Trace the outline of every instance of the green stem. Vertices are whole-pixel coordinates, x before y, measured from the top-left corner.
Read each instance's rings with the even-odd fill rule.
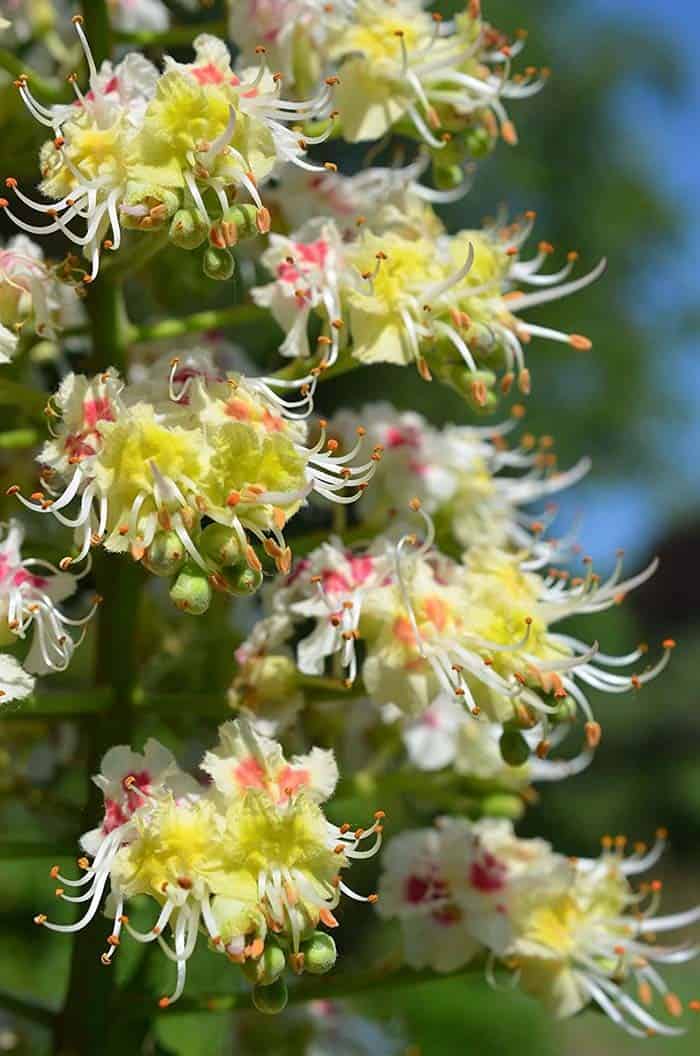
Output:
[[[42,97],[43,102],[52,103],[66,101],[69,96],[65,87],[52,80],[46,78],[32,69],[19,57],[4,48],[0,48],[0,67],[10,73],[13,77],[18,78],[22,76],[26,77],[31,88]]]
[[[269,318],[269,312],[249,303],[222,309],[205,310],[182,318],[164,320],[154,323],[133,327],[131,332],[133,341],[153,341],[228,327],[251,327],[259,325]]]
[[[87,776],[98,772],[102,756],[114,743],[130,743],[133,714],[132,699],[137,676],[138,615],[142,574],[141,566],[129,560],[101,552],[95,562],[96,586],[104,601],[99,610],[96,673],[97,689],[111,691],[111,708],[93,718],[86,718],[83,727],[86,739]],[[77,933],[74,941],[68,990],[63,1010],[57,1020],[54,1035],[54,1052],[59,1056],[91,1056],[103,1050],[115,1010],[111,1009],[114,973],[100,964],[100,955],[104,948],[104,932],[100,927],[87,927]],[[99,371],[109,364],[121,372],[125,372],[128,329],[122,287],[104,274],[91,286],[86,303],[92,336],[92,368]],[[103,808],[101,791],[89,780],[86,805],[82,822],[82,832],[93,827]]]
[[[297,359],[287,366],[277,371],[273,376],[285,380],[294,380],[306,376],[310,370],[318,366],[322,358],[318,356],[311,359]],[[335,363],[321,374],[319,380],[324,381],[337,377],[359,368],[364,365],[353,357],[348,350],[341,352]]]
[[[189,24],[172,27],[162,32],[142,31],[117,31],[115,35],[117,42],[133,45],[139,47],[162,48],[187,45],[191,44],[195,36],[203,32],[217,36],[225,37],[227,33],[227,25],[224,19],[203,23]]]
[[[39,434],[34,428],[20,428],[0,433],[0,450],[7,450],[22,449],[35,445],[39,440]]]

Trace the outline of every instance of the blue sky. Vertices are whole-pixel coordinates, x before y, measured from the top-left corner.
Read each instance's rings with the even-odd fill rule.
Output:
[[[586,18],[626,17],[670,38],[686,68],[686,82],[681,100],[665,100],[637,85],[630,85],[617,102],[627,128],[643,144],[655,143],[655,151],[649,158],[650,171],[672,197],[684,218],[686,232],[683,246],[662,259],[651,261],[641,297],[635,308],[643,325],[654,327],[659,317],[680,319],[693,308],[700,313],[700,93],[700,69],[697,62],[697,48],[700,37],[700,4],[695,0],[586,0]],[[618,545],[635,554],[648,548],[671,516],[681,518],[686,511],[700,513],[700,359],[699,338],[671,333],[669,342],[659,341],[658,356],[659,390],[665,393],[665,415],[654,425],[655,439],[666,454],[667,470],[651,479],[597,484],[594,470],[590,481],[562,502],[564,518],[578,508],[586,509],[582,536],[587,549],[604,562]]]

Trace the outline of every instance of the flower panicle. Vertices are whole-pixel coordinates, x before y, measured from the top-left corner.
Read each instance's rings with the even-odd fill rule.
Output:
[[[318,926],[337,927],[333,912],[343,895],[364,902],[375,903],[377,895],[361,896],[340,877],[353,861],[373,857],[381,845],[384,814],[379,810],[368,827],[336,826],[327,821],[320,806],[332,793],[339,775],[332,752],[314,748],[307,754],[286,760],[278,743],[261,736],[243,719],[222,725],[219,742],[201,763],[211,782],[207,786],[182,773],[171,754],[154,739],[147,742],[143,755],[121,746],[111,749],[102,761],[101,773],[94,778],[104,795],[105,811],[101,826],[82,837],[84,856],[77,860],[83,875],[76,879],[63,875],[58,865],[51,869],[58,899],[84,906],[83,916],[73,924],[53,923],[41,912],[34,922],[57,932],[72,933],[90,924],[102,906],[106,890],[110,888],[110,932],[101,964],[109,966],[125,935],[141,943],[156,942],[176,967],[176,987],[158,1002],[163,1009],[178,1000],[184,988],[187,963],[203,930],[211,948],[242,968],[255,987],[253,996],[259,1008],[266,996],[259,991],[276,984],[285,1004],[284,970],[322,974],[332,967],[337,956],[333,939]],[[144,933],[134,928],[126,911],[130,898],[146,894],[158,905],[153,926]]]
[[[594,1003],[629,1035],[640,1038],[657,1035],[675,1036],[684,1032],[653,1011],[654,1000],[660,999],[667,1017],[678,1018],[683,1014],[683,1003],[669,988],[654,965],[678,965],[693,959],[700,950],[695,944],[663,945],[654,940],[657,935],[686,928],[700,922],[700,907],[666,916],[658,915],[662,885],[656,880],[634,889],[629,879],[653,867],[662,855],[668,837],[661,829],[652,848],[637,843],[628,856],[625,837],[604,837],[601,857],[594,859],[569,858],[555,852],[546,841],[516,837],[510,822],[488,818],[473,824],[462,819],[440,817],[433,828],[406,832],[390,840],[384,856],[379,908],[383,916],[400,920],[406,961],[415,968],[430,966],[439,971],[452,971],[469,963],[477,954],[487,954],[487,979],[497,986],[496,970],[505,971],[511,982],[543,1001],[558,1018],[568,1017]]]
[[[255,543],[283,574],[290,570],[292,555],[283,533],[287,523],[313,492],[335,503],[357,502],[375,472],[379,453],[363,458],[364,439],[360,435],[350,453],[338,454],[336,440],[327,440],[323,424],[315,444],[308,441],[305,418],[311,407],[312,392],[288,401],[273,388],[274,380],[223,374],[205,357],[195,354],[187,361],[158,362],[145,382],[126,384],[111,370],[91,378],[69,375],[47,408],[52,437],[41,452],[42,490],[26,498],[16,486],[10,489],[32,512],[54,516],[60,523],[75,530],[77,555],[63,560],[64,569],[88,556],[91,548],[103,544],[110,552],[128,552],[155,575],[176,576],[171,595],[177,607],[197,615],[207,610],[213,589],[246,596],[258,590],[262,580],[262,565]]]
[[[60,233],[81,250],[88,262],[81,281],[89,285],[98,275],[103,250],[118,251],[124,229],[146,233],[166,229],[173,244],[191,250],[203,246],[203,269],[210,278],[227,279],[235,266],[229,250],[240,240],[269,231],[270,216],[258,189],[278,164],[291,163],[311,172],[325,172],[324,167],[306,159],[308,144],[289,126],[328,117],[335,80],[327,77],[310,97],[296,102],[281,95],[281,77],[268,69],[262,48],[255,67],[234,73],[227,47],[213,36],[201,35],[195,40],[195,61],[187,65],[166,57],[163,73],[138,53],[130,53],[115,66],[108,62],[97,67],[79,14],[72,19],[88,68],[88,90],[83,92],[74,73],[68,78],[76,96],[73,103],[46,106],[33,96],[26,76],[20,76],[14,84],[31,116],[51,133],[40,154],[44,203],[24,194],[13,175],[6,178],[7,189],[23,206],[46,220],[43,224],[30,223],[17,214],[4,197],[0,204],[15,225],[30,235]],[[241,191],[251,203],[234,201]],[[314,138],[321,143],[329,133]]]

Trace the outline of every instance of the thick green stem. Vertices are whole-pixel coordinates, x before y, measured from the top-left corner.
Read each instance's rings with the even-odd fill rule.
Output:
[[[99,715],[84,719],[87,776],[98,772],[102,756],[114,743],[130,743],[134,690],[137,674],[138,613],[142,575],[141,567],[125,558],[101,552],[96,556],[95,571],[98,592],[105,598],[99,613],[96,670],[97,691],[109,690],[111,706]],[[54,1052],[59,1056],[90,1056],[103,1051],[109,1030],[114,972],[100,963],[100,955],[105,947],[105,930],[94,920],[91,925],[77,932],[74,942],[68,991],[63,1011],[57,1020],[54,1036]],[[125,371],[128,329],[121,285],[110,281],[109,276],[101,276],[90,288],[87,303],[92,339],[92,366],[96,371],[112,365],[121,372]],[[90,782],[81,831],[93,828],[103,809],[101,792]]]

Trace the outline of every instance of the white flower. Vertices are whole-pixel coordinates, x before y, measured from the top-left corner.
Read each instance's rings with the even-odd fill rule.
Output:
[[[18,344],[18,336],[0,322],[0,364],[5,364],[11,361],[16,352]]]
[[[41,248],[25,235],[13,237],[0,251],[0,325],[2,332],[0,352],[2,356],[2,346],[17,345],[17,337],[24,326],[29,322],[38,336],[54,338],[64,321],[67,289],[58,281],[55,273],[45,262]]]
[[[74,593],[77,585],[77,577],[58,569],[46,561],[33,558],[22,558],[21,551],[24,529],[18,520],[11,520],[8,525],[0,525],[0,637],[6,641],[15,638],[25,639],[30,629],[34,632],[31,646],[24,662],[28,672],[40,675],[64,670],[70,662],[76,643],[69,632],[71,627],[84,627],[94,614],[96,603],[85,617],[78,619],[67,618],[58,608],[58,604]]]
[[[581,278],[566,282],[578,256],[570,252],[566,264],[556,272],[541,273],[553,247],[541,242],[536,256],[521,261],[520,250],[532,230],[535,214],[529,213],[512,225],[499,221],[482,230],[464,230],[454,234],[436,233],[434,225],[422,218],[422,224],[395,210],[380,217],[380,234],[364,224],[355,237],[343,242],[338,225],[331,241],[342,246],[342,267],[332,267],[323,278],[323,297],[303,299],[304,317],[290,307],[277,318],[289,333],[292,327],[301,332],[290,337],[290,350],[304,353],[303,326],[311,308],[323,322],[321,340],[330,346],[327,365],[334,363],[340,339],[351,355],[362,363],[414,364],[425,381],[431,380],[433,372],[483,407],[494,401],[495,370],[502,367],[501,390],[507,394],[515,381],[525,395],[532,385],[523,350],[532,337],[542,337],[585,351],[592,346],[588,337],[543,327],[520,318],[521,311],[573,294],[598,279],[605,267],[605,260]],[[317,255],[318,226],[308,225],[286,242],[290,268],[303,275],[305,257]],[[257,303],[278,304],[284,289],[274,271],[279,256],[272,259],[273,283],[255,289]],[[335,222],[326,220],[323,225],[327,240]],[[329,318],[329,305],[340,314],[334,319]]]
[[[33,692],[35,680],[32,676],[28,674],[14,657],[0,652],[0,706],[18,700],[23,700]]]
[[[283,356],[296,357],[309,357],[308,324],[311,311],[322,313],[331,337],[331,346],[325,357],[330,367],[338,357],[338,328],[333,326],[339,319],[340,307],[337,297],[337,290],[344,265],[341,239],[334,225],[329,223],[309,224],[297,241],[274,234],[270,235],[270,246],[262,256],[262,263],[275,277],[275,282],[252,289],[253,300],[259,305],[269,308],[274,318],[287,335],[279,350]]]
[[[106,753],[100,764],[100,773],[93,776],[93,781],[104,795],[105,814],[101,826],[83,835],[81,845],[85,852],[94,857],[105,839],[115,830],[127,825],[139,811],[149,810],[155,797],[171,795],[177,800],[194,795],[199,789],[197,782],[180,770],[171,752],[152,737],[146,743],[143,754],[134,752],[127,746],[115,746]]]
[[[319,79],[326,63],[325,50],[329,33],[329,23],[341,13],[352,8],[354,0],[337,0],[330,16],[329,5],[323,0],[238,0],[230,5],[229,33],[232,39],[241,51],[243,63],[253,61],[260,48],[264,46],[267,61],[272,69],[281,73],[285,83],[299,92],[304,92]]]
[[[415,411],[397,411],[389,403],[368,403],[357,412],[341,410],[329,421],[329,433],[349,445],[361,421],[369,442],[384,453],[371,486],[357,504],[360,515],[375,527],[384,529],[392,517],[405,529],[410,500],[417,496],[428,514],[435,520],[438,532],[465,548],[473,544],[532,551],[532,569],[563,555],[567,541],[554,543],[540,537],[553,515],[548,510],[529,515],[521,507],[537,502],[575,484],[588,470],[591,462],[585,458],[568,471],[558,473],[551,457],[551,448],[534,450],[534,437],[510,449],[507,442],[518,421],[516,416],[509,422],[489,427],[447,425],[438,429]],[[518,404],[515,415],[523,413]]]
[[[428,203],[446,203],[461,198],[471,185],[468,175],[452,190],[440,191],[419,182],[429,166],[430,158],[427,152],[420,152],[415,161],[403,166],[389,167],[368,167],[351,176],[338,172],[308,173],[292,165],[282,167],[267,198],[283,217],[285,231],[301,232],[310,220],[332,219],[346,242],[354,239],[365,224],[377,234],[393,229],[411,238],[431,233],[436,236],[444,233],[444,226]]]
[[[415,968],[430,966],[437,971],[452,971],[469,963],[476,954],[485,948],[502,956],[514,938],[509,902],[526,875],[550,868],[555,859],[548,844],[539,840],[521,840],[515,836],[510,822],[490,819],[473,824],[465,819],[439,818],[434,828],[405,832],[389,841],[383,857],[378,910],[385,918],[399,917],[406,961]]]
[[[448,141],[441,133],[448,129],[455,134],[480,126],[490,142],[500,133],[511,144],[518,140],[503,101],[530,96],[540,90],[542,79],[530,77],[509,79],[510,59],[520,48],[522,43],[510,44],[504,36],[480,21],[479,3],[473,3],[450,23],[424,10],[421,0],[357,0],[348,19],[338,19],[327,53],[336,64],[341,81],[337,101],[344,138],[352,142],[378,139],[395,126],[439,152]]]
[[[557,1018],[570,1017],[592,1002],[630,1035],[641,1038],[658,1034],[670,1036],[684,1033],[682,1028],[670,1026],[650,1010],[657,993],[671,1017],[680,1017],[684,1008],[679,998],[669,989],[654,965],[678,965],[696,956],[699,947],[685,943],[669,945],[658,942],[658,936],[700,922],[700,907],[666,916],[657,915],[661,883],[643,884],[640,891],[634,891],[628,879],[651,868],[661,855],[666,840],[663,831],[650,851],[638,844],[630,857],[624,857],[626,839],[606,839],[600,860],[562,859],[562,867],[520,884],[510,906],[515,936],[507,952],[507,965],[515,972],[523,989],[542,1000]],[[636,982],[637,998],[628,993],[627,982]]]
[[[124,32],[137,32],[142,31],[161,32],[167,29],[170,24],[170,13],[166,5],[160,0],[107,0],[111,19],[114,27]]]
[[[444,839],[437,829],[404,832],[389,841],[382,857],[382,874],[379,887],[378,913],[386,919],[398,917],[401,924],[404,958],[411,967],[418,969],[430,967],[439,972],[450,972],[469,962],[482,948],[480,942],[473,936],[469,922],[456,904],[444,873]]]
[[[665,669],[675,644],[671,639],[664,640],[661,660],[637,674],[620,675],[613,669],[633,666],[645,656],[646,646],[621,657],[610,656],[576,637],[558,632],[553,625],[570,615],[600,612],[620,602],[627,592],[654,574],[655,562],[638,575],[623,580],[621,556],[610,578],[601,582],[586,559],[587,575],[574,578],[553,568],[541,575],[519,553],[473,546],[460,564],[432,549],[435,528],[416,500],[411,509],[424,515],[428,538],[416,549],[416,535],[403,537],[397,544],[380,535],[369,549],[346,549],[338,539],[317,548],[269,593],[268,608],[277,629],[277,644],[295,644],[298,668],[306,675],[324,675],[331,657],[345,672],[348,686],[358,677],[375,706],[393,705],[409,722],[408,742],[431,743],[434,765],[456,758],[458,751],[454,738],[459,728],[456,708],[429,713],[425,722],[413,725],[442,694],[463,706],[465,719],[486,720],[503,728],[499,743],[504,760],[520,768],[534,749],[541,762],[565,737],[578,711],[585,720],[585,741],[581,752],[569,761],[535,768],[538,781],[575,775],[587,765],[602,736],[584,689],[588,686],[615,694],[637,690]],[[315,629],[296,641],[297,629],[312,618]],[[435,733],[430,720],[437,717],[444,728]]]

